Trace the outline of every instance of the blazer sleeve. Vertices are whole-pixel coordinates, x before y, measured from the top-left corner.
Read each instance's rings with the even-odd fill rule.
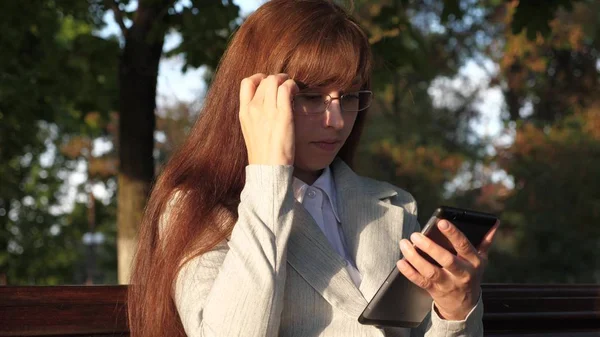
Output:
[[[483,304],[480,296],[478,302],[464,320],[458,321],[450,321],[442,319],[437,313],[434,307],[434,303],[432,303],[432,309],[423,322],[418,328],[412,329],[411,333],[411,337],[483,337],[483,325],[482,321],[483,315]],[[411,233],[422,230],[417,220],[417,207],[415,199],[408,193],[402,190],[398,190],[399,194],[397,198],[396,203],[405,208],[408,212],[412,214],[412,222],[403,232],[406,238],[410,237]]]
[[[240,198],[238,209],[238,218],[229,241],[223,241],[210,251],[187,262],[179,272],[174,285],[174,300],[186,333],[188,337],[211,336],[276,336],[279,329],[284,293],[287,244],[292,224],[292,213],[294,202],[291,186],[292,180],[293,166],[248,165],[246,169],[246,182]]]
[[[483,325],[482,321],[483,313],[483,303],[480,295],[478,302],[464,320],[456,321],[450,321],[440,318],[432,304],[432,309],[426,320],[422,325],[425,331],[424,334],[425,337],[483,337]]]

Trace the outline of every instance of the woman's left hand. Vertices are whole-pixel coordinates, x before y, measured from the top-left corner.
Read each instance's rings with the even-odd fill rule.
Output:
[[[480,295],[480,287],[484,269],[487,263],[487,255],[498,225],[494,226],[486,235],[477,251],[460,230],[446,220],[441,220],[437,224],[442,233],[449,239],[457,253],[456,256],[420,233],[413,233],[411,237],[412,243],[408,240],[404,239],[399,242],[404,258],[398,261],[397,266],[400,272],[418,286],[424,289],[432,296],[438,313],[442,319],[451,320],[464,320],[477,303]],[[414,245],[440,264],[441,268],[429,262],[416,251]]]

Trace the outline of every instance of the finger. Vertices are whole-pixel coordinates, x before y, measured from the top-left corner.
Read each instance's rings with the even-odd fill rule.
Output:
[[[240,88],[240,108],[244,108],[251,102],[255,95],[257,89],[262,79],[266,78],[266,74],[258,73],[246,78],[241,81]]]
[[[413,246],[408,240],[404,239],[400,242],[401,250],[405,259],[409,262],[418,273],[429,281],[433,283],[437,282],[441,280],[443,276],[443,270],[434,265],[429,262],[418,253]]]
[[[463,262],[453,254],[427,237],[420,233],[415,232],[411,236],[411,240],[418,248],[435,260],[438,264],[451,273],[458,276],[464,275],[468,272],[467,267],[464,262]]]
[[[270,76],[265,75],[261,80],[257,87],[255,94],[252,100],[252,104],[254,104],[257,106],[262,106],[264,103],[264,99],[266,91],[267,84],[267,80]]]
[[[291,116],[292,114],[292,101],[293,97],[299,90],[299,88],[294,80],[289,79],[283,83],[278,89],[277,96],[277,106],[278,110],[287,113]]]
[[[471,263],[478,266],[480,262],[478,254],[476,250],[463,233],[457,228],[453,224],[446,220],[442,220],[437,223],[438,227],[444,236],[446,236],[456,251],[458,256],[459,256]]]
[[[278,74],[276,75],[269,75],[265,81],[264,103],[263,103],[265,107],[271,111],[277,109],[277,103],[278,89],[280,85],[290,78],[287,74]]]
[[[492,244],[495,235],[500,224],[500,223],[499,219],[494,226],[490,229],[482,241],[479,247],[479,253],[484,256],[487,257],[488,252]]]
[[[432,287],[432,283],[417,272],[405,259],[402,259],[397,262],[397,267],[399,270],[406,278],[419,287],[426,290]]]

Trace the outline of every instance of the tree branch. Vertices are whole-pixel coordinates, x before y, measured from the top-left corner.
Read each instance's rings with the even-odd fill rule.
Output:
[[[117,0],[104,0],[105,4],[108,8],[112,9],[114,16],[115,20],[121,29],[123,36],[127,36],[128,29],[125,24],[123,18],[123,14],[121,10],[119,8]]]

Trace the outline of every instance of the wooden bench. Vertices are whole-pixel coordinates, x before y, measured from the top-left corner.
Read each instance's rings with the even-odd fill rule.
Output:
[[[126,286],[96,286],[16,287],[0,287],[0,336],[128,336],[126,305]],[[483,297],[485,308],[484,325],[487,336],[501,337],[516,336],[539,337],[543,336],[564,337],[583,337],[600,336],[600,285],[532,285],[486,284],[483,288]]]

